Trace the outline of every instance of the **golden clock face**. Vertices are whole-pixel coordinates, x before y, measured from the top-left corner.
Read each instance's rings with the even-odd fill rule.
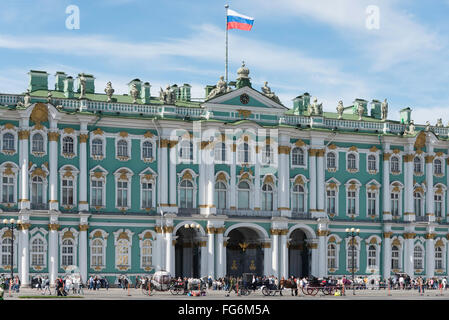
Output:
[[[248,104],[250,99],[250,98],[247,94],[243,94],[240,96],[240,100],[242,104]]]

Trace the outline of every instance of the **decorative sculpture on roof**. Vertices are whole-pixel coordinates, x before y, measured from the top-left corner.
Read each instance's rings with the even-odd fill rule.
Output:
[[[80,94],[79,99],[83,99],[85,94],[86,88],[86,81],[83,74],[82,74],[79,79],[80,83]]]
[[[115,90],[112,87],[112,83],[109,81],[108,81],[105,89],[104,90],[108,98],[107,102],[111,102],[112,100],[112,94],[113,94]]]
[[[440,119],[437,119],[436,127],[443,127],[443,123],[442,118],[438,118]]]
[[[360,102],[359,101],[357,108],[358,118],[359,116],[358,120],[362,120],[363,115],[365,111],[365,110],[362,103]]]
[[[337,110],[338,115],[338,119],[342,119],[343,115],[343,114],[344,109],[343,102],[341,99],[338,103]]]
[[[410,135],[414,135],[416,133],[415,128],[414,122],[415,121],[411,120],[408,128],[404,133]]]
[[[133,83],[130,91],[130,94],[133,99],[133,103],[137,103],[138,94],[139,92],[135,83]]]
[[[430,131],[430,122],[428,121],[426,121],[426,124],[425,131]]]
[[[271,88],[267,86],[268,82],[266,81],[265,80],[264,85],[261,89],[264,95],[271,99],[280,104],[281,103],[279,99],[275,93],[271,91]]]
[[[309,105],[308,108],[309,115],[322,115],[322,111],[323,111],[322,107],[322,103],[318,104],[317,101],[318,101],[316,97],[315,97],[313,101],[312,105]]]
[[[24,106],[26,107],[30,105],[31,103],[31,99],[30,92],[28,89],[26,93],[25,92],[24,101]]]
[[[212,90],[211,91],[207,97],[207,99],[211,99],[220,94],[226,93],[227,91],[227,84],[224,80],[224,76],[220,76],[220,80],[217,82],[216,87]]]
[[[165,92],[161,87],[160,92],[160,101],[162,101],[166,104],[172,104],[174,103],[176,99],[175,92],[171,89],[170,85],[167,85]]]
[[[50,90],[47,95],[47,102],[50,103],[51,103],[52,98],[52,94]]]
[[[388,112],[388,106],[387,99],[385,99],[383,103],[382,101],[381,108],[381,119],[383,120],[387,120]]]

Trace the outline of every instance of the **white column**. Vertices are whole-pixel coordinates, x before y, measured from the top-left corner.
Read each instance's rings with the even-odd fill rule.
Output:
[[[264,274],[262,275],[269,276],[273,274],[272,269],[272,259],[271,240],[269,239],[265,239],[265,242],[263,247],[264,249]]]
[[[230,208],[231,210],[235,210],[237,206],[236,201],[236,150],[236,144],[234,143],[231,148],[232,149],[231,156],[231,164],[230,168],[231,172],[230,176]]]
[[[281,257],[280,261],[281,265],[281,270],[280,277],[284,277],[286,280],[288,277],[288,256],[287,237],[286,235],[288,231],[289,230],[285,229],[281,232],[280,240],[281,252]]]
[[[79,229],[79,267],[82,280],[84,283],[88,278],[87,279],[88,274],[88,254],[87,235],[88,225],[86,224],[81,224],[80,222]]]
[[[55,281],[58,276],[58,270],[59,266],[58,261],[58,233],[59,225],[56,219],[51,219],[49,226],[49,235],[48,266],[50,283],[53,287]]]
[[[166,226],[165,229],[165,245],[166,243],[165,252],[165,258],[166,256],[165,265],[165,270],[171,274],[172,275],[174,275],[174,271],[173,267],[174,263],[174,259],[173,240],[173,233],[172,235],[173,230],[173,226]]]
[[[57,128],[57,124],[55,120],[50,123],[51,128],[49,134],[49,195],[49,210],[58,210],[58,164],[58,144],[59,136]]]
[[[316,167],[317,173],[317,206],[318,216],[322,217],[326,217],[325,210],[324,211],[325,205],[325,186],[324,163],[324,158],[325,150],[323,149],[318,149],[316,154],[317,168]]]
[[[310,199],[309,210],[312,214],[312,217],[316,217],[316,196],[317,186],[316,165],[316,150],[314,149],[309,149],[309,166],[310,184],[310,188],[308,192],[309,198]]]
[[[199,174],[198,181],[199,179],[198,192],[198,197],[199,203],[198,207],[200,208],[200,213],[206,215],[205,211],[206,205],[206,167],[204,162],[202,159],[203,154],[203,150],[202,149],[200,153],[201,157],[200,162],[198,166],[199,168]]]
[[[163,208],[169,207],[168,192],[168,140],[161,140],[160,147],[160,157],[161,161],[160,166],[161,164],[160,181],[160,188],[159,192],[160,196],[160,202],[159,206]]]
[[[392,232],[384,232],[384,238],[382,243],[383,263],[383,268],[382,272],[383,278],[387,278],[387,280],[390,276],[391,270],[391,238]]]
[[[383,182],[382,186],[383,194],[383,215],[382,213],[383,220],[391,220],[392,218],[391,206],[390,195],[390,161],[391,153],[384,152],[383,157]]]
[[[89,206],[87,196],[88,183],[87,182],[88,173],[87,164],[87,142],[88,136],[87,125],[85,122],[81,122],[81,127],[79,139],[80,145],[79,164],[80,162],[79,185],[79,211],[89,211]]]
[[[426,155],[428,156],[425,156],[426,170],[425,174],[426,176],[426,215],[428,218],[430,222],[431,222],[435,221],[434,206],[434,200],[433,177],[433,164],[434,156],[430,155]]]
[[[426,258],[426,277],[433,277],[435,272],[435,253],[434,240],[435,234],[429,233],[426,236],[425,256]]]
[[[208,272],[207,276],[211,276],[214,280],[215,276],[215,266],[214,262],[215,250],[215,239],[214,234],[215,228],[213,227],[208,227],[207,230],[208,241],[207,242],[207,248],[208,252],[207,253],[208,259],[207,263],[208,267]]]
[[[289,199],[290,190],[289,185],[290,185],[289,172],[289,161],[290,147],[285,145],[283,146],[279,146],[278,151],[279,156],[278,173],[279,177],[278,178],[278,210],[281,211],[281,216],[285,216],[287,217],[291,216],[290,204]],[[288,137],[281,134],[280,139],[285,143],[287,143]]]
[[[256,145],[256,160],[255,164],[254,183],[254,210],[256,211],[261,210],[261,187],[260,174],[261,176],[260,163],[261,159],[259,158],[260,156],[260,147]]]
[[[404,198],[404,221],[414,221],[415,217],[413,201],[413,155],[410,150],[409,154],[404,155],[404,179],[405,183]],[[406,146],[406,149],[410,149],[411,146]]]
[[[318,246],[318,242],[317,244],[316,240],[313,240],[309,242],[308,241],[309,250],[311,250],[312,262],[312,267],[311,271],[312,275],[316,277],[317,276],[319,272],[318,267],[319,263]]]
[[[327,251],[326,238],[327,232],[322,232],[319,234],[318,241],[318,252],[319,260],[318,275],[316,275],[320,278],[325,277],[327,274],[326,265]]]
[[[207,183],[207,203],[209,210],[209,214],[216,214],[216,207],[214,203],[215,185],[215,174],[214,155],[214,151],[213,146],[211,143],[206,150],[208,156],[206,165],[207,167],[208,178]]]
[[[217,256],[216,265],[217,267],[216,278],[219,278],[224,277],[226,272],[224,267],[226,262],[225,257],[225,249],[223,245],[223,234],[224,228],[219,228],[217,235]]]
[[[403,256],[404,265],[404,272],[411,276],[414,274],[413,256],[414,246],[414,235],[411,233],[408,233],[404,234],[405,241],[404,242],[404,253],[403,251],[404,257]]]
[[[208,275],[208,251],[206,238],[203,238],[200,244],[201,248],[201,268],[200,266],[201,277],[207,277]]]
[[[27,287],[30,285],[29,274],[29,267],[30,269],[29,260],[29,231],[30,223],[23,223],[19,229],[19,252],[18,256],[19,262],[18,260],[19,275],[22,286]]]
[[[24,127],[21,127],[19,133],[19,165],[20,169],[19,190],[19,209],[30,209],[30,201],[28,192],[29,188],[29,183],[28,166],[29,162],[28,158],[29,152],[29,148],[28,144],[29,140],[29,135],[28,126]]]
[[[176,175],[177,177],[176,168],[177,157],[175,145],[179,142],[177,141],[170,141],[170,151],[169,174],[169,182],[168,186],[170,197],[170,212],[174,212],[177,213],[177,185],[176,180],[177,182]]]
[[[272,237],[272,249],[273,247],[272,254],[272,272],[275,277],[279,277],[280,272],[279,267],[279,250],[278,252],[279,244],[279,235],[278,230],[272,230],[271,239]]]
[[[162,229],[159,225],[155,227],[156,234],[156,238],[154,242],[155,248],[153,263],[155,267],[155,271],[163,270],[164,268],[164,263],[161,250],[164,239],[163,238]]]

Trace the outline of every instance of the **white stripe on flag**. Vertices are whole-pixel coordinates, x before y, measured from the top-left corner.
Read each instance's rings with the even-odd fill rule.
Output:
[[[245,19],[254,20],[254,18],[247,16],[244,15],[236,12],[236,11],[229,9],[228,10],[228,16],[237,16]]]

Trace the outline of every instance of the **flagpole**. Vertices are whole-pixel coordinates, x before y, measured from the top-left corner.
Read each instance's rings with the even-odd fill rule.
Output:
[[[228,83],[228,34],[227,21],[228,11],[229,5],[227,4],[225,5],[226,13],[226,28],[225,26],[226,34],[226,47],[225,64],[225,79],[227,85]]]

